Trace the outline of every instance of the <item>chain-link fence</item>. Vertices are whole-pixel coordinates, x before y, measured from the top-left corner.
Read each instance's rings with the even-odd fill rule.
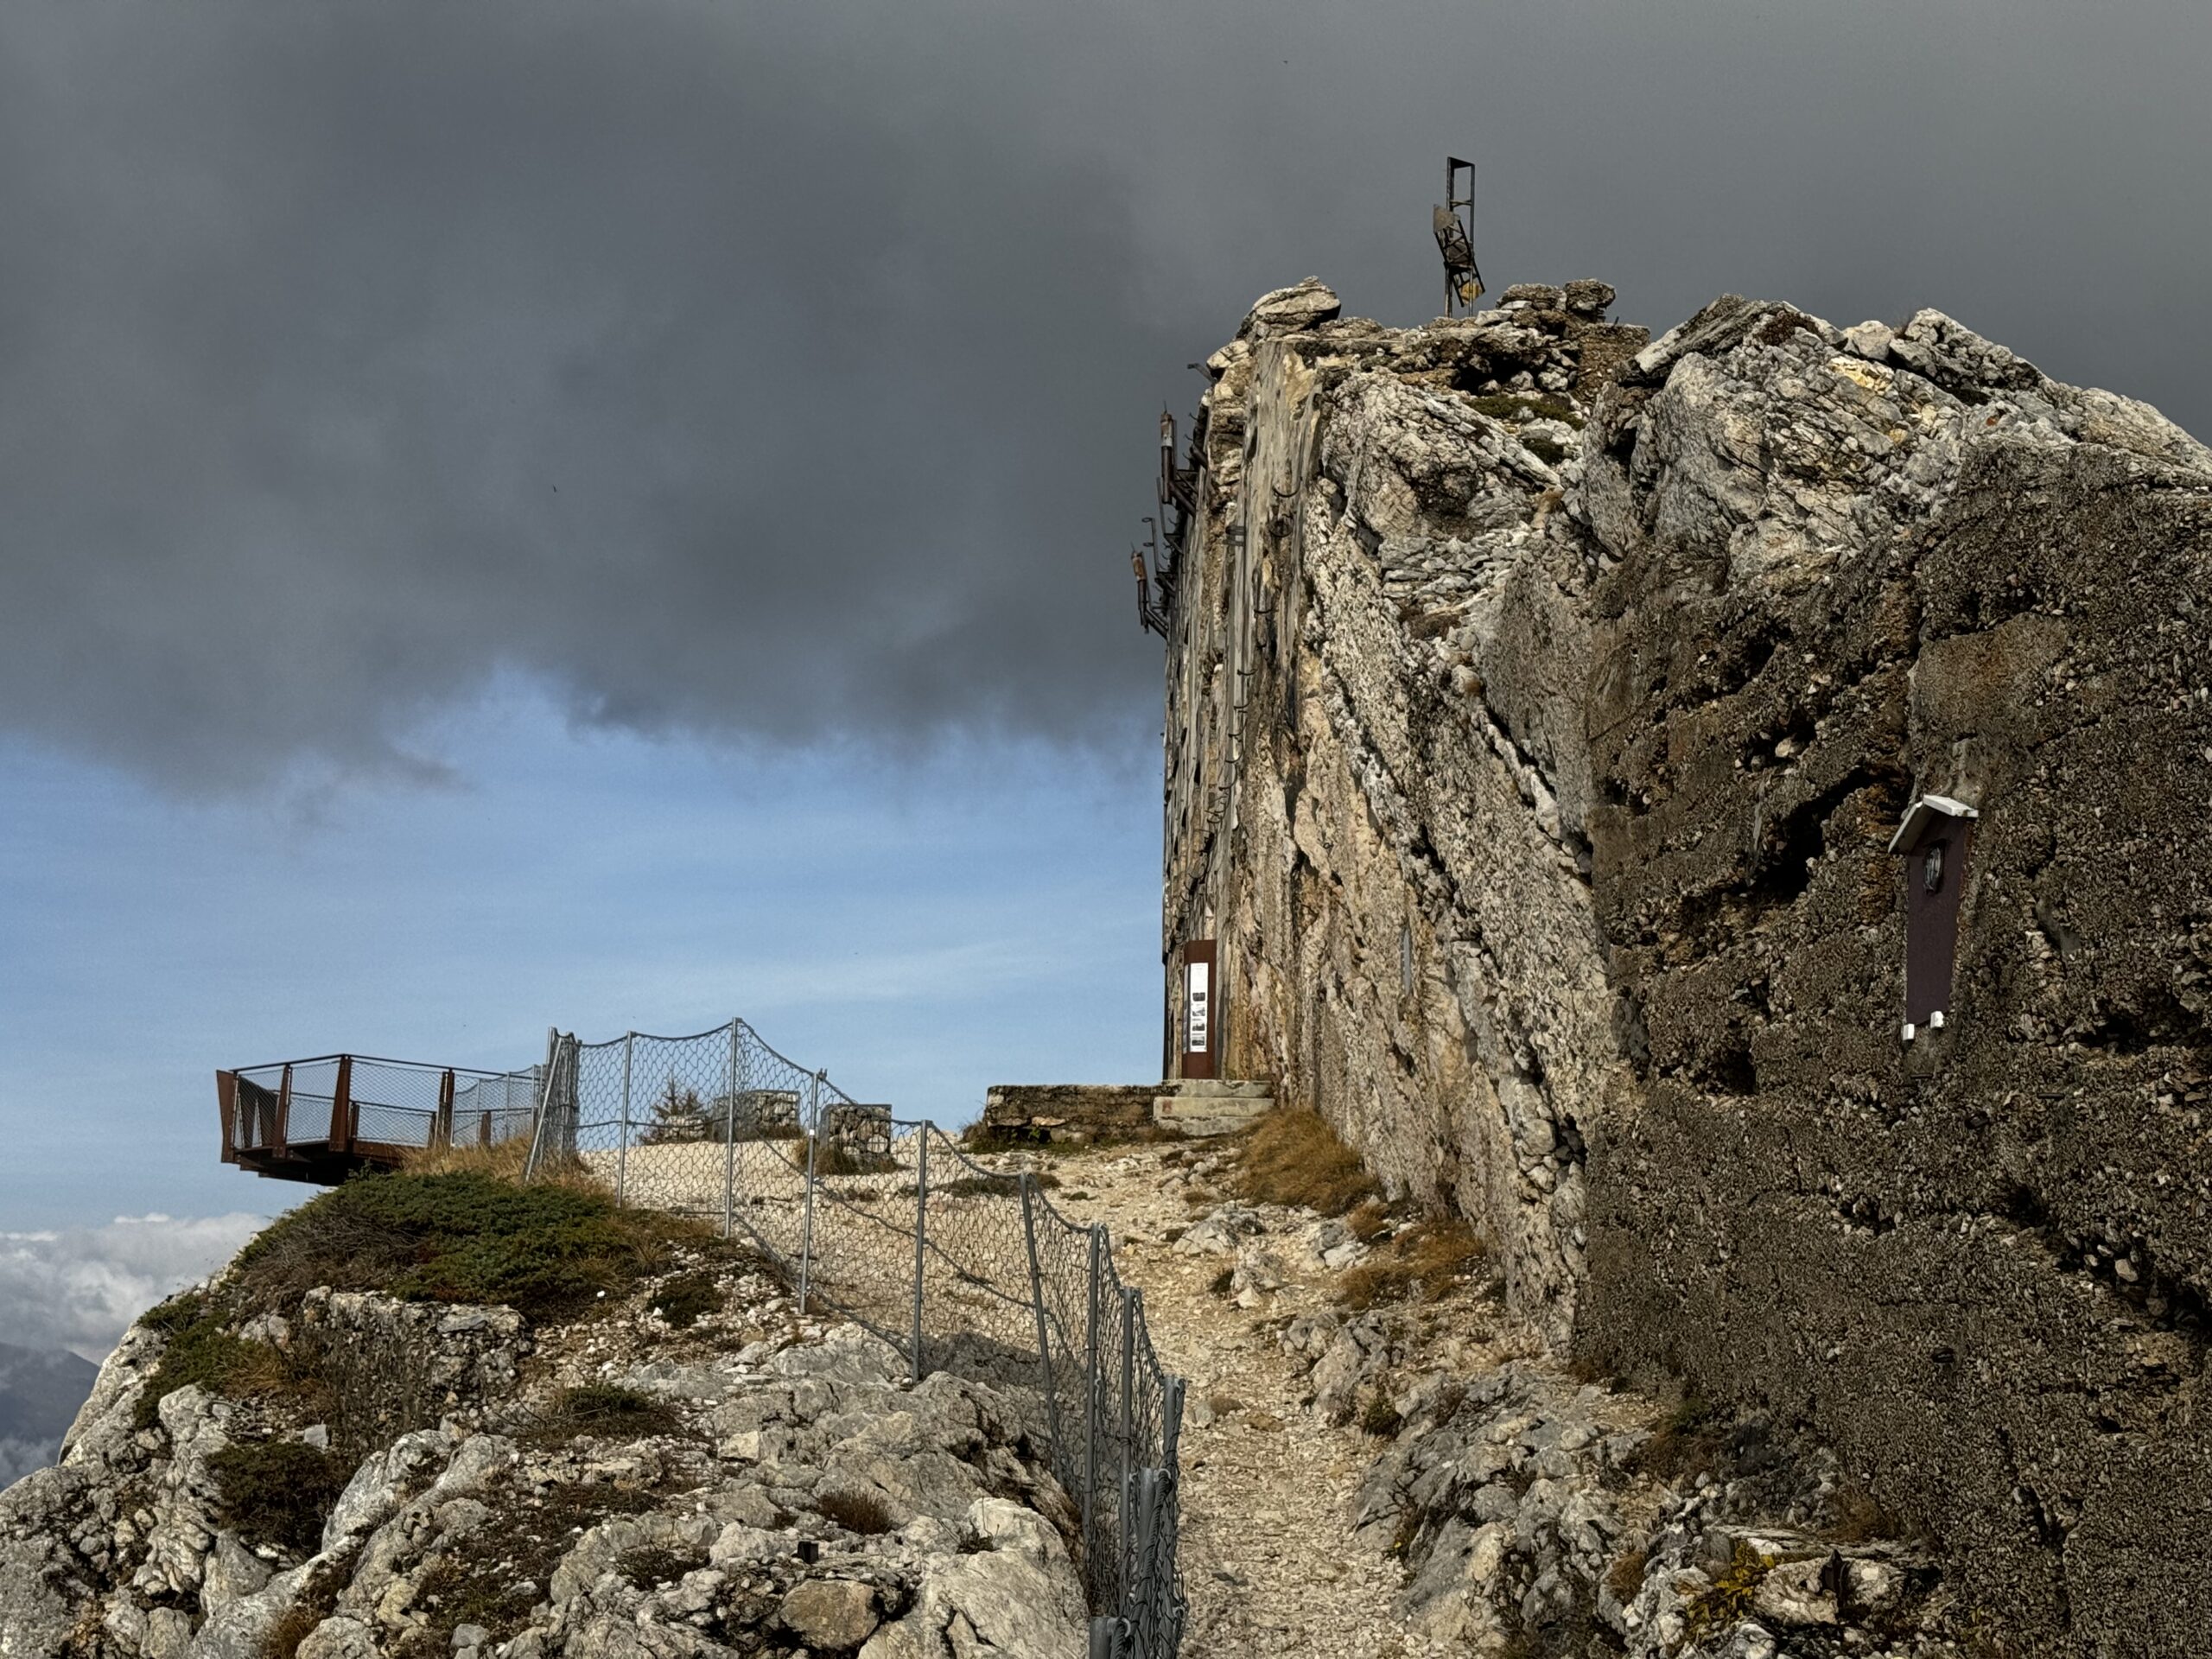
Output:
[[[894,1119],[889,1106],[861,1103],[772,1049],[741,1020],[712,1031],[679,1039],[634,1033],[595,1045],[556,1033],[542,1069],[529,1172],[583,1167],[611,1186],[623,1201],[709,1219],[728,1236],[747,1236],[791,1277],[804,1308],[817,1301],[860,1323],[899,1350],[918,1379],[940,1369],[1023,1382],[1039,1392],[1051,1465],[1080,1515],[1079,1560],[1092,1611],[1091,1659],[1173,1659],[1185,1617],[1177,1566],[1181,1380],[1161,1369],[1146,1326],[1141,1293],[1121,1281],[1106,1230],[1061,1216],[1032,1173],[996,1171],[971,1160],[934,1123]]]

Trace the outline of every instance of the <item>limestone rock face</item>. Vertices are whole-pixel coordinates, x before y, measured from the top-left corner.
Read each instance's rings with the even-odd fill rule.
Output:
[[[2212,1548],[2187,1518],[2212,1503],[2203,1309],[2212,1303],[2212,453],[2143,404],[2063,385],[1939,312],[1842,330],[1785,304],[1726,296],[1658,340],[1606,320],[1611,289],[1581,283],[1509,289],[1497,310],[1405,331],[1339,317],[1241,334],[1211,361],[1169,657],[1164,949],[1215,939],[1224,1070],[1325,1113],[1394,1192],[1469,1216],[1492,1243],[1512,1301],[1559,1344],[1617,1368],[1672,1371],[1707,1398],[1758,1405],[1834,1444],[1885,1509],[1957,1552],[1965,1595],[2036,1651],[2184,1653],[2212,1612]],[[1947,1024],[1901,1041],[1907,895],[1889,840],[1912,798],[1934,792],[1975,807]],[[1783,1624],[1818,1599],[1783,1573],[1764,1580]]]
[[[317,1340],[327,1376],[365,1385],[346,1407],[342,1448],[366,1443],[313,1537],[278,1540],[230,1512],[222,1459],[235,1446],[334,1443],[328,1425],[286,1427],[268,1398],[223,1399],[194,1383],[162,1393],[149,1427],[139,1408],[168,1345],[159,1328],[137,1327],[108,1362],[60,1464],[0,1491],[0,1655],[9,1659],[261,1659],[274,1648],[315,1659],[453,1653],[463,1659],[707,1659],[757,1652],[1080,1659],[1086,1616],[1082,1586],[1060,1533],[1077,1518],[1040,1459],[1043,1408],[1033,1397],[939,1372],[912,1386],[896,1352],[855,1326],[804,1324],[765,1272],[725,1269],[723,1306],[680,1333],[648,1325],[652,1280],[572,1325],[530,1329],[512,1310],[413,1304],[363,1293],[311,1292],[284,1321],[248,1320],[264,1339]],[[615,1389],[637,1421],[583,1427],[560,1416],[563,1389]]]

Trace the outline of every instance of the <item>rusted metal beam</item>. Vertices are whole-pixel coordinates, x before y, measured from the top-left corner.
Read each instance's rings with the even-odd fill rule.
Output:
[[[238,1077],[235,1072],[219,1070],[215,1072],[221,1128],[221,1162],[234,1165],[238,1162],[237,1128]]]
[[[430,1144],[434,1150],[446,1150],[451,1147],[455,1088],[454,1071],[449,1067],[443,1071],[440,1082],[437,1109],[431,1129]]]
[[[351,1151],[357,1127],[351,1092],[352,1055],[340,1055],[338,1059],[327,1142],[334,1152],[341,1154]]]
[[[278,1098],[274,1136],[270,1148],[274,1156],[281,1158],[287,1154],[289,1134],[289,1112],[292,1089],[293,1066],[288,1062],[283,1067]]]

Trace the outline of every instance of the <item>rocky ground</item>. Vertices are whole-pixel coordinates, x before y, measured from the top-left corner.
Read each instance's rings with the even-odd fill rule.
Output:
[[[704,1659],[858,1654],[861,1659],[1076,1659],[1086,1650],[1070,1502],[1043,1467],[1044,1427],[1031,1392],[940,1373],[912,1387],[896,1354],[853,1325],[798,1319],[786,1288],[742,1252],[691,1236],[652,1271],[562,1318],[321,1287],[254,1311],[213,1294],[179,1300],[141,1321],[106,1364],[60,1463],[0,1493],[0,1659]],[[1236,1142],[1192,1141],[996,1159],[1050,1168],[1061,1211],[1107,1226],[1165,1363],[1187,1376],[1180,1565],[1190,1605],[1185,1655],[1402,1659],[1445,1655],[1628,1655],[1644,1659],[1953,1656],[1947,1586],[1929,1554],[1898,1539],[1828,1460],[1749,1421],[1568,1374],[1503,1306],[1497,1266],[1471,1238],[1370,1202],[1343,1217],[1235,1197],[1247,1178]]]
[[[1503,1308],[1488,1267],[1364,1310],[1344,1306],[1346,1287],[1388,1234],[1366,1245],[1311,1210],[1234,1201],[1232,1151],[1195,1142],[1054,1158],[1059,1208],[1110,1226],[1124,1272],[1142,1287],[1154,1343],[1191,1382],[1183,1451],[1183,1567],[1191,1608],[1186,1654],[1380,1658],[1445,1654],[1631,1654],[1640,1659],[1767,1659],[1767,1656],[1949,1656],[1944,1585],[1926,1553],[1891,1538],[1819,1453],[1784,1446],[1758,1421],[1709,1421],[1693,1402],[1668,1404],[1565,1373]]]
[[[384,1440],[353,1410],[336,1421],[305,1422],[298,1389],[177,1386],[141,1408],[184,1323],[137,1327],[105,1366],[61,1461],[0,1493],[0,1656],[145,1656],[147,1659],[331,1659],[457,1655],[462,1659],[665,1659],[860,1653],[866,1659],[1076,1659],[1084,1650],[1083,1596],[1065,1537],[1073,1521],[1065,1497],[1033,1458],[1030,1397],[941,1374],[910,1388],[897,1355],[852,1326],[797,1319],[783,1287],[720,1248],[709,1259],[677,1262],[577,1319],[533,1326],[509,1308],[399,1301],[376,1293],[311,1291],[286,1313],[261,1313],[222,1335],[281,1377],[289,1355],[355,1355],[355,1379],[408,1377],[430,1421]],[[358,1461],[331,1448],[359,1434],[376,1447]]]

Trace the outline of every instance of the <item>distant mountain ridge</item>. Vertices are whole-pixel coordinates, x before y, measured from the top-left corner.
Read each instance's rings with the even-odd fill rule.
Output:
[[[5,1485],[56,1459],[61,1440],[89,1394],[99,1367],[68,1351],[39,1351],[0,1342],[0,1485]]]

